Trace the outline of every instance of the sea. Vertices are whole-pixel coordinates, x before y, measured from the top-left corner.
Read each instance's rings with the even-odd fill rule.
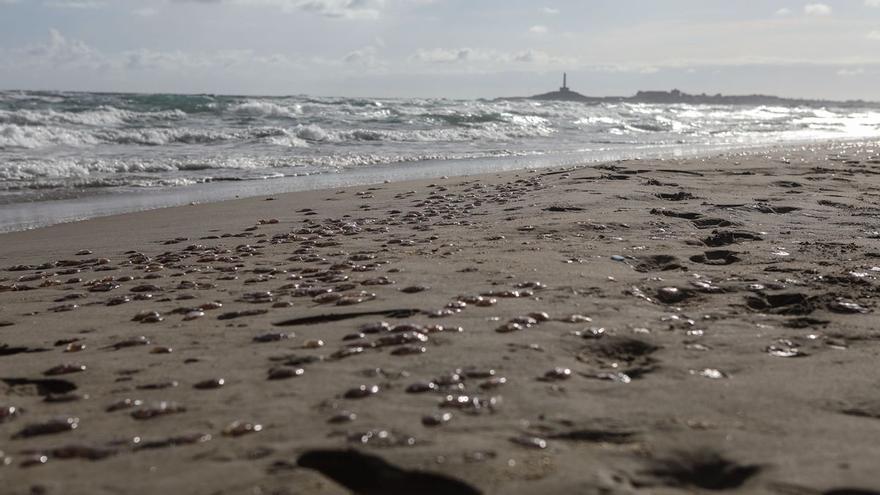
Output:
[[[600,103],[523,100],[462,100],[434,98],[251,97],[247,96],[0,91],[0,232],[22,230],[105,215],[191,203],[313,189],[519,169],[574,165],[622,159],[680,157],[781,144],[880,137],[880,109],[837,107]]]

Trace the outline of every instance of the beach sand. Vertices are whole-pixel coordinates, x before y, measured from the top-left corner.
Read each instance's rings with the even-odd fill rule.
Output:
[[[333,478],[363,493],[607,494],[709,492],[816,494],[880,487],[880,330],[876,314],[880,260],[880,143],[835,143],[683,160],[630,161],[568,169],[550,169],[288,194],[149,211],[0,235],[0,492],[14,494],[348,494]]]

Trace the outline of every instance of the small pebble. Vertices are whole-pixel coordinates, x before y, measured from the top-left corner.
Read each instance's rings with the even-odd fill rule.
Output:
[[[562,318],[559,321],[570,323],[581,323],[592,322],[591,318],[583,315],[577,314],[573,314]]]
[[[46,464],[48,461],[48,456],[44,454],[34,454],[26,457],[19,465],[23,468],[27,468]]]
[[[691,374],[702,376],[706,378],[713,379],[719,379],[728,377],[724,372],[716,369],[707,368],[702,370],[690,370]]]
[[[143,405],[143,400],[126,398],[113,403],[104,410],[107,412],[112,412],[120,410],[129,409],[134,407],[138,407]]]
[[[275,342],[292,338],[294,337],[294,333],[266,333],[254,337],[253,341],[257,343],[264,343]]]
[[[511,442],[524,447],[536,449],[545,449],[547,446],[547,441],[541,437],[533,436],[520,436],[511,438],[510,439]]]
[[[400,292],[411,294],[417,293],[425,291],[430,290],[430,286],[420,285],[416,285],[414,286],[410,286],[400,289]]]
[[[551,319],[548,313],[544,312],[533,312],[528,314],[528,316],[532,318],[538,322],[545,322],[550,320]]]
[[[422,346],[402,346],[395,349],[391,352],[392,355],[399,356],[411,355],[420,354],[427,352],[427,348]]]
[[[7,421],[19,416],[21,413],[20,409],[14,406],[2,406],[0,409],[0,423]]]
[[[266,377],[270,380],[279,380],[292,378],[300,376],[304,374],[304,368],[274,368],[269,370],[268,377]]]
[[[365,398],[378,393],[380,389],[378,385],[362,385],[355,388],[350,389],[344,393],[343,397],[347,399],[360,399]]]
[[[391,325],[384,321],[362,325],[359,329],[361,333],[368,334],[382,333],[387,332],[391,330]]]
[[[434,391],[438,390],[438,385],[433,382],[417,382],[410,385],[406,388],[406,393],[422,393]]]
[[[187,410],[183,407],[172,402],[167,402],[163,401],[155,404],[151,407],[140,409],[131,413],[131,415],[134,419],[143,420],[155,418],[161,416],[172,414],[185,412]]]
[[[423,416],[422,423],[424,426],[431,427],[439,426],[448,422],[452,419],[452,413],[445,412],[443,413],[436,413],[431,415]]]
[[[81,372],[85,371],[87,369],[86,365],[78,364],[67,363],[53,367],[45,371],[43,374],[47,376],[53,376]]]
[[[310,340],[306,340],[303,344],[302,347],[308,349],[314,349],[319,348],[324,346],[325,344],[323,340],[315,339],[308,339]]]
[[[198,382],[194,386],[194,388],[202,390],[222,388],[225,384],[225,378],[216,378],[214,379],[210,379]]]
[[[351,422],[355,421],[357,418],[357,414],[353,412],[347,411],[343,411],[333,416],[328,419],[328,423],[335,424],[339,424]]]
[[[183,320],[185,321],[189,321],[197,319],[202,317],[205,315],[204,311],[198,310],[196,310],[185,313]]]
[[[143,336],[139,336],[131,339],[129,339],[112,344],[113,345],[109,346],[115,350],[119,350],[125,348],[145,345],[149,345],[151,342],[147,337]]]
[[[262,425],[239,421],[235,421],[227,425],[223,430],[223,435],[233,437],[237,437],[262,431],[263,427]]]
[[[29,438],[29,437],[53,434],[75,430],[79,425],[79,418],[75,417],[67,417],[54,419],[43,423],[36,423],[28,425],[13,436],[13,438]]]
[[[74,352],[78,352],[82,351],[86,349],[86,344],[81,342],[74,342],[67,345],[63,352],[69,353]]]
[[[143,323],[157,323],[163,321],[164,319],[160,313],[156,311],[144,311],[146,312],[138,313],[133,319],[133,321],[137,321]]]
[[[551,381],[566,380],[570,378],[572,374],[571,369],[558,367],[548,371],[544,374],[543,379]]]

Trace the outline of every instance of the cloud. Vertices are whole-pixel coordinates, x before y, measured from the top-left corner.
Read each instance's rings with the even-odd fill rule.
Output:
[[[835,73],[839,76],[846,77],[852,77],[861,75],[865,74],[865,69],[858,67],[860,68],[844,68],[840,69]]]
[[[880,0],[865,0],[865,5],[869,7],[880,7]]]
[[[420,62],[438,67],[457,68],[453,70],[485,71],[529,68],[536,69],[554,69],[577,66],[577,60],[569,57],[562,57],[539,50],[528,49],[512,52],[503,51],[492,49],[466,48],[438,48],[427,50],[419,50],[408,59],[412,62]]]
[[[131,11],[132,15],[143,17],[148,17],[155,16],[158,12],[155,8],[145,7],[143,8],[139,8]]]
[[[343,58],[343,62],[349,66],[353,66],[359,69],[377,69],[384,68],[386,65],[384,61],[380,59],[377,47],[370,45],[350,52]]]
[[[548,33],[548,28],[546,26],[540,25],[535,25],[529,28],[529,33],[541,35],[544,34]]]
[[[13,51],[13,56],[17,55],[24,59],[18,62],[26,65],[43,64],[55,67],[91,68],[96,69],[106,64],[107,60],[102,54],[82,41],[67,38],[55,29],[50,29],[48,42],[32,45]]]
[[[775,14],[778,16],[787,16],[792,14],[792,11],[788,8],[779,8],[781,9],[777,10]]]
[[[544,13],[550,15],[555,15],[560,13],[560,10],[555,8],[548,7],[544,7],[540,10]]]
[[[56,0],[43,3],[48,7],[57,8],[86,9],[94,9],[102,7],[106,5],[104,2],[92,0]]]
[[[464,62],[472,59],[474,51],[470,48],[450,49],[438,48],[429,50],[419,50],[412,58],[419,61],[433,63],[443,63]]]
[[[300,68],[304,65],[302,61],[294,60],[280,54],[259,54],[249,50],[221,50],[208,52],[162,51],[147,49],[132,50],[108,54],[92,47],[83,41],[69,38],[56,29],[50,29],[48,41],[18,48],[6,49],[0,48],[0,69],[41,69],[56,74],[73,71],[92,73],[96,71],[124,74],[130,71],[165,71],[176,74],[189,71],[208,70],[226,70],[240,66],[244,72],[267,71],[280,67]]]
[[[277,7],[286,12],[303,11],[330,18],[353,19],[378,19],[386,4],[385,0],[171,0],[176,3],[225,4],[229,5]],[[421,4],[425,0],[419,0]]]
[[[829,5],[820,3],[812,3],[804,6],[804,14],[811,16],[827,16],[832,13],[832,9]]]
[[[510,59],[515,62],[524,63],[547,67],[556,66],[575,65],[576,61],[573,59],[549,54],[543,51],[531,49],[517,52],[511,55],[502,56],[499,61],[503,63],[508,63]]]
[[[875,40],[880,41],[880,30],[874,30],[870,32],[869,32],[866,37],[870,40]]]
[[[358,18],[363,19],[374,19],[380,17],[381,10],[384,5],[384,0],[310,0],[303,2],[296,2],[296,8],[327,17],[354,19]]]

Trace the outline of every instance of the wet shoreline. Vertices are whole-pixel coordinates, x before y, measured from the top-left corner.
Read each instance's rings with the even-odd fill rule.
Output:
[[[880,254],[876,246],[880,191],[880,142],[823,144],[672,160],[634,160],[577,167],[554,167],[270,195],[97,218],[0,236],[0,475],[13,494],[196,493],[347,493],[346,488],[392,494],[430,486],[442,493],[685,493],[720,490],[762,494],[827,493],[876,489],[880,408],[875,397]]]
[[[723,153],[753,152],[818,144],[811,141],[770,146],[765,144],[745,146],[682,146],[676,145],[654,146],[625,150],[602,149],[572,153],[550,153],[542,155],[458,160],[434,160],[342,170],[338,172],[258,180],[217,180],[206,183],[165,188],[97,188],[77,191],[64,190],[61,198],[20,202],[12,202],[0,205],[0,233],[20,231],[101,217],[197,203],[210,203],[240,198],[342,187],[359,187],[383,183],[438,178],[442,176],[467,176],[524,169],[540,169],[553,167],[603,163],[617,160],[697,157]]]

